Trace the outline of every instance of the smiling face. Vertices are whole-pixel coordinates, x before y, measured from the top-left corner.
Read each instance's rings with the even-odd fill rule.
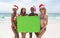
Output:
[[[46,9],[44,8],[42,8],[38,11],[42,12],[40,13],[44,15],[45,13],[46,15]]]
[[[30,10],[31,10],[31,13],[34,13],[34,8],[32,6]]]
[[[26,9],[24,7],[22,11],[24,14],[26,11]]]
[[[24,8],[22,8],[21,11],[22,14],[25,14],[26,13],[26,9]]]

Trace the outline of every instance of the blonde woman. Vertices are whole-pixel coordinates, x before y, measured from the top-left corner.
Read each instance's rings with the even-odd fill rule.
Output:
[[[45,33],[47,24],[48,24],[48,15],[46,13],[46,9],[44,5],[45,4],[40,4],[39,7],[40,14],[41,24],[41,30],[38,36],[38,38],[41,38],[44,33]]]

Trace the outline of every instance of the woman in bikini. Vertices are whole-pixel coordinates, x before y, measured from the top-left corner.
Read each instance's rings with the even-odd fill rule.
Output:
[[[35,13],[36,8],[32,7],[30,8],[31,12],[29,15],[30,16],[37,16],[39,15]],[[32,32],[29,33],[30,37],[31,38],[32,38]],[[38,32],[35,32],[35,34],[38,38]]]
[[[40,4],[39,7],[40,9],[39,10],[41,14],[40,13],[41,25],[41,30],[38,36],[38,38],[41,38],[44,33],[45,33],[47,24],[48,22],[48,15],[46,13],[46,7],[45,9],[44,4]]]
[[[15,38],[19,38],[19,35],[17,31],[17,26],[16,15],[18,8],[15,4],[14,6],[12,16],[11,18],[12,26],[11,26],[15,36]]]
[[[26,14],[26,8],[21,8],[20,16],[28,16],[28,14]],[[22,34],[22,38],[25,38],[26,34],[26,32],[23,32]]]

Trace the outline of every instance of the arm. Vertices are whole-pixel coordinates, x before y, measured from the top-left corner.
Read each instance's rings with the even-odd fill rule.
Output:
[[[46,27],[48,23],[48,15],[45,16],[44,27]]]
[[[45,29],[48,23],[48,15],[46,15],[45,18],[44,25],[42,29],[40,30],[43,31]]]
[[[12,13],[11,20],[12,26],[11,27],[15,29],[16,29],[16,27],[13,20],[14,18]]]

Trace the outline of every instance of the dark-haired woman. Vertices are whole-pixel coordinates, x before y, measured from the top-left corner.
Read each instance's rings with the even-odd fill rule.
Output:
[[[28,14],[26,14],[26,8],[21,8],[20,16],[28,16]],[[22,38],[25,38],[26,34],[26,32],[23,32],[22,34]]]
[[[17,13],[16,15],[17,11],[17,8],[15,4],[14,6],[15,8],[12,9],[13,11],[11,18],[12,26],[11,26],[15,36],[13,37],[18,38],[19,38],[19,35],[17,31],[17,24],[16,17]]]
[[[34,9],[36,8],[32,7],[30,8],[31,12],[29,15],[30,16],[38,16],[38,14],[34,12],[35,10]],[[28,33],[30,34],[30,38],[32,38],[32,32]],[[38,38],[38,32],[35,32],[35,34]]]

